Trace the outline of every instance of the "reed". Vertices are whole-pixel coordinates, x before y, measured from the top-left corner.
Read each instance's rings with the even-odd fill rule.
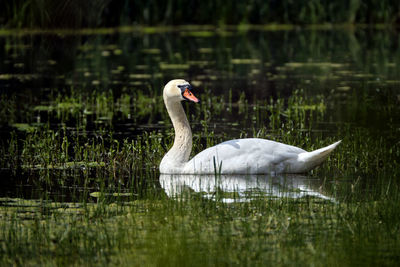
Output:
[[[12,27],[29,28],[80,28],[101,26],[105,27],[136,24],[143,25],[175,25],[186,24],[239,25],[244,29],[249,24],[324,24],[328,23],[335,24],[351,24],[355,23],[372,24],[387,24],[398,23],[398,17],[399,7],[396,1],[389,0],[377,1],[371,0],[362,2],[358,0],[329,2],[320,0],[309,0],[292,2],[288,0],[276,2],[267,2],[258,0],[247,3],[225,3],[221,0],[213,2],[203,1],[192,1],[186,2],[173,0],[145,2],[139,1],[124,1],[112,2],[108,0],[98,0],[85,3],[75,0],[71,0],[61,4],[46,0],[31,0],[27,1],[16,1],[8,2],[2,10],[2,23]],[[187,10],[186,6],[196,6],[196,8]]]

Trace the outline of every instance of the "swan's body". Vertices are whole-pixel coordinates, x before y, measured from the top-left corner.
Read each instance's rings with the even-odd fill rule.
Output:
[[[212,174],[216,172],[224,174],[254,174],[277,173],[303,173],[308,171],[322,163],[323,161],[340,142],[340,141],[326,147],[310,152],[297,147],[269,140],[256,138],[230,140],[206,149],[195,156],[189,161],[189,158],[192,147],[192,135],[189,123],[180,102],[185,99],[198,102],[197,98],[191,94],[190,89],[191,87],[189,83],[183,80],[172,80],[165,86],[163,94],[164,101],[175,130],[175,137],[173,146],[163,158],[160,165],[160,172],[166,174]]]

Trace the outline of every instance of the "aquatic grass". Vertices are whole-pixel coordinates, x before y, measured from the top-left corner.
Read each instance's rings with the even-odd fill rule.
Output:
[[[109,122],[116,112],[120,112],[120,108],[123,102],[128,118],[138,122],[146,117],[161,116],[163,124],[170,125],[160,97],[148,97],[139,92],[132,98],[123,93],[119,99],[108,93],[100,92],[85,96],[74,96],[77,92],[72,90],[72,96],[56,97],[49,109],[39,106],[33,109],[39,112],[50,112],[57,108],[57,116],[63,124],[74,126],[79,131],[71,130],[64,126],[62,130],[53,130],[51,125],[42,124],[23,134],[25,139],[22,143],[21,166],[47,168],[77,166],[71,162],[86,162],[87,167],[94,163],[105,164],[109,167],[118,165],[122,168],[128,169],[146,162],[148,166],[157,167],[161,156],[172,142],[172,129],[149,133],[144,132],[144,136],[136,136],[134,140],[118,140],[113,137],[113,129],[112,125],[98,126],[98,135],[87,135],[86,129],[93,119],[97,121],[105,116]],[[327,109],[325,97],[321,95],[311,97],[305,97],[305,92],[297,89],[286,101],[281,98],[257,101],[253,104],[249,105],[245,95],[241,94],[238,100],[232,100],[232,95],[228,93],[228,99],[215,95],[209,90],[205,90],[203,97],[207,100],[197,106],[186,105],[187,112],[192,121],[200,123],[195,128],[194,136],[195,140],[193,154],[230,137],[219,127],[210,128],[211,115],[223,117],[236,114],[242,118],[244,129],[236,137],[252,136],[262,138],[268,138],[286,143],[302,146],[307,149],[313,149],[336,140],[322,132],[314,131],[318,122],[323,120]],[[359,138],[360,142],[350,142],[360,150],[365,135],[360,136],[349,125],[336,133],[336,139],[347,139],[352,140],[354,135]],[[369,149],[365,148],[362,153],[355,153],[363,160],[344,160],[348,162],[371,162],[372,157],[376,159],[386,157],[382,155],[367,154]],[[388,147],[390,154],[397,155],[398,151],[397,145],[390,149],[384,139],[380,138],[380,144],[376,146]],[[394,104],[386,105],[385,111],[388,115],[397,113]],[[148,155],[146,160],[140,160],[138,165],[130,155]],[[386,161],[382,160],[374,163],[374,167]],[[367,143],[371,144],[374,137],[370,136]],[[365,165],[353,171],[364,169],[368,172]],[[167,139],[163,138],[163,133],[167,133]],[[19,157],[12,152],[12,158]],[[388,136],[391,140],[396,136]],[[137,109],[146,113],[136,112]],[[129,108],[132,104],[134,109]],[[322,142],[324,137],[326,141]]]
[[[27,134],[26,138],[22,144],[22,151],[20,157],[20,162],[12,168],[21,167],[27,169],[52,169],[57,168],[62,169],[66,169],[78,167],[83,168],[90,168],[105,167],[108,171],[127,173],[144,167],[153,168],[157,165],[159,158],[153,155],[166,152],[161,144],[162,139],[160,134],[155,132],[147,134],[134,140],[130,141],[126,139],[122,142],[115,139],[109,134],[101,136],[97,138],[84,138],[77,135],[74,139],[63,131],[57,131],[42,129],[41,131],[37,131]],[[16,149],[14,144],[10,149]]]
[[[213,116],[235,116],[240,122],[237,126],[242,136],[264,137],[313,149],[343,138],[343,142],[326,162],[312,173],[313,177],[323,180],[323,185],[318,189],[337,199],[337,203],[306,197],[300,199],[257,197],[246,203],[223,203],[224,192],[217,190],[212,200],[187,190],[179,199],[168,199],[157,183],[159,162],[173,141],[173,132],[160,100],[139,92],[133,98],[100,92],[95,93],[96,97],[58,98],[53,105],[58,108],[58,103],[78,103],[69,107],[85,105],[88,110],[71,108],[62,109],[61,126],[45,124],[35,131],[15,131],[4,151],[18,162],[12,168],[34,171],[39,168],[42,174],[30,176],[43,178],[45,187],[54,189],[54,184],[69,185],[67,172],[73,172],[74,183],[81,184],[80,177],[84,180],[86,194],[79,195],[73,201],[85,203],[77,209],[66,203],[55,203],[56,210],[45,204],[28,208],[27,203],[21,202],[16,212],[8,205],[2,203],[1,241],[1,263],[6,264],[19,264],[32,265],[45,264],[64,265],[68,264],[127,265],[262,265],[266,263],[280,265],[308,264],[330,265],[381,264],[396,265],[399,248],[399,212],[398,161],[399,149],[394,125],[388,135],[380,137],[374,132],[353,124],[337,124],[334,131],[316,131],[329,113],[329,97],[321,95],[309,97],[304,90],[299,90],[287,99],[279,97],[261,101],[250,101],[243,92],[237,99],[228,92],[228,97],[214,95],[211,90],[206,90],[203,96],[205,100],[200,106],[184,105],[192,121],[198,121],[194,137],[194,153],[219,142],[234,137],[235,132],[226,133],[226,128],[216,126]],[[101,109],[119,111],[116,103],[123,101],[132,105],[142,101],[141,108],[148,109],[150,113],[138,114],[132,112],[131,116],[139,121],[152,114],[163,121],[161,129],[122,139],[117,136],[111,123],[96,127],[96,133],[83,133],[85,129],[74,129],[98,119]],[[396,107],[390,103],[385,114],[396,114]],[[99,192],[99,198],[88,197],[88,192]],[[86,120],[70,120],[86,116]],[[58,177],[55,171],[65,171]],[[127,199],[121,194],[129,194]]]
[[[81,207],[82,213],[69,213],[67,208],[59,209],[42,224],[35,221],[28,222],[21,220],[5,220],[1,223],[4,230],[9,230],[15,234],[5,231],[2,237],[8,236],[7,248],[2,258],[3,263],[17,254],[22,262],[29,263],[50,262],[55,259],[62,262],[69,258],[71,263],[81,264],[90,261],[96,256],[96,263],[106,262],[114,264],[185,265],[243,264],[262,265],[266,262],[277,264],[307,264],[311,262],[323,264],[336,264],[338,260],[347,265],[363,262],[394,264],[397,257],[382,257],[377,254],[375,249],[384,250],[391,255],[396,255],[399,248],[399,230],[398,201],[393,197],[375,202],[364,202],[336,204],[307,198],[298,200],[261,198],[251,202],[228,204],[196,197],[177,200],[162,199],[158,200],[141,200],[118,205],[105,203],[91,204]],[[29,245],[25,251],[16,249],[16,245],[27,244],[20,242],[28,237]],[[56,225],[62,217],[64,223]],[[33,257],[41,251],[41,257]],[[25,229],[23,233],[16,229]],[[369,234],[365,240],[365,232]],[[9,222],[15,226],[9,227]]]
[[[24,264],[56,261],[60,265],[68,259],[68,264],[81,264],[90,262],[98,264],[104,263],[124,265],[140,264],[153,265],[164,264],[187,265],[242,264],[262,265],[266,262],[277,264],[311,263],[336,264],[340,258],[341,264],[356,264],[364,261],[390,264],[396,262],[396,257],[385,258],[375,252],[384,249],[390,255],[396,255],[399,245],[398,235],[399,227],[397,189],[385,199],[376,201],[346,202],[341,204],[317,201],[311,198],[305,198],[300,200],[260,198],[250,202],[228,204],[196,197],[186,197],[176,200],[165,198],[116,203],[100,202],[78,208],[79,212],[68,212],[69,208],[62,204],[62,208],[51,212],[52,216],[42,218],[43,224],[13,218],[14,228],[2,221],[3,233],[7,237],[7,250],[3,250],[2,262],[8,262],[16,256]],[[27,245],[24,251],[15,248]],[[365,239],[364,231],[368,233],[368,239]],[[383,228],[388,236],[382,234]],[[62,219],[61,225],[58,218]]]

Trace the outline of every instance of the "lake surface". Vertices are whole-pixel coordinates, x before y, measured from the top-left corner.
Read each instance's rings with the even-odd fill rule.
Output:
[[[398,105],[400,100],[400,50],[397,32],[389,29],[385,30],[351,28],[331,30],[294,29],[282,31],[253,29],[242,31],[231,29],[214,29],[206,27],[182,27],[176,28],[139,30],[134,28],[128,28],[111,31],[99,31],[15,33],[0,36],[1,69],[0,80],[2,101],[1,120],[1,143],[4,151],[9,150],[8,145],[13,130],[18,138],[44,125],[55,132],[64,128],[64,134],[70,137],[82,135],[97,141],[104,135],[112,134],[112,138],[122,142],[125,138],[134,139],[146,132],[157,131],[159,135],[171,134],[171,127],[161,99],[163,85],[172,78],[184,78],[193,84],[195,93],[203,102],[200,110],[208,110],[208,114],[202,116],[192,104],[186,106],[194,132],[209,131],[221,140],[254,135],[260,128],[265,127],[273,140],[279,134],[271,124],[273,119],[264,104],[276,100],[286,101],[295,93],[305,99],[302,104],[307,118],[301,123],[293,126],[302,131],[309,131],[312,137],[340,139],[344,138],[338,130],[344,128],[368,132],[371,138],[384,138],[398,148],[400,118]],[[38,179],[38,172],[31,168],[17,168],[6,164],[3,158],[4,185],[1,194],[5,197],[15,189],[15,180],[26,186]],[[204,148],[208,144],[204,135],[198,139]],[[72,143],[67,153],[71,157],[76,151]],[[312,104],[306,103],[307,98],[316,99]],[[11,173],[16,168],[19,175]],[[317,115],[310,114],[317,109]],[[64,173],[59,175],[77,175]]]
[[[134,265],[158,264],[183,265],[279,265],[339,265],[371,264],[376,265],[393,265],[399,260],[400,190],[400,41],[397,29],[388,28],[348,27],[266,27],[258,26],[217,28],[206,26],[152,27],[68,31],[8,31],[0,33],[0,222],[0,262],[17,265],[23,263],[55,265],[65,264]],[[192,84],[201,104],[183,103],[193,130],[193,154],[222,141],[242,137],[266,138],[313,150],[342,139],[342,143],[322,166],[305,175],[251,176],[160,176],[158,164],[173,142],[173,130],[161,97],[163,87],[170,79],[183,78]]]

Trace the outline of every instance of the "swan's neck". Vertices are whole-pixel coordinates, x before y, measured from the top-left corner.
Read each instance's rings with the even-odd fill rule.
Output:
[[[172,147],[164,157],[161,164],[167,164],[172,167],[182,167],[189,159],[192,147],[192,134],[190,126],[180,101],[171,101],[164,97],[164,100],[167,110],[172,122],[175,132],[174,143]]]

